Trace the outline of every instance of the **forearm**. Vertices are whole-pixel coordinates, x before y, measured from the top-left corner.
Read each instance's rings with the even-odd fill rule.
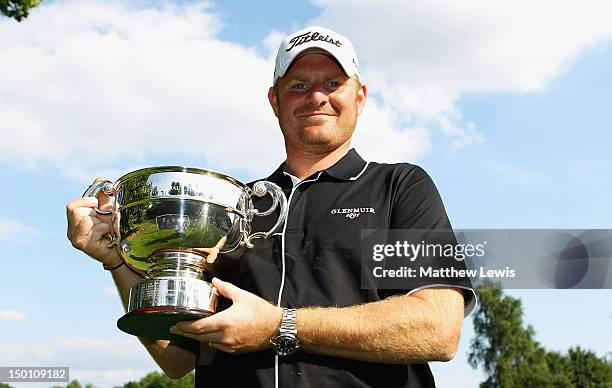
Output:
[[[130,268],[125,264],[111,271],[113,279],[125,311],[127,311],[129,298],[129,293],[131,288],[144,279],[144,274],[136,270]],[[118,258],[114,260],[115,264],[107,265],[111,268],[115,267],[122,259]]]
[[[143,344],[151,356],[167,375],[172,378],[179,378],[190,372],[195,366],[195,355],[188,350],[175,344],[174,342],[163,340],[152,340],[139,337],[140,342]],[[143,279],[143,275],[134,270],[127,267],[126,264],[112,271],[112,275],[123,305],[125,310],[127,311],[130,288]]]
[[[405,295],[386,299],[382,301],[344,308],[312,308],[298,309],[297,316],[298,335],[303,351],[372,362],[389,363],[411,363],[433,361],[446,361],[452,358],[457,348],[463,316],[463,297],[455,290],[422,290],[420,295],[426,294],[427,300],[415,295]]]

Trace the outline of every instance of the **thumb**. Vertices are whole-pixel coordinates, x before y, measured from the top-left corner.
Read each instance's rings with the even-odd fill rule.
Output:
[[[234,301],[238,300],[241,295],[244,291],[240,288],[236,286],[231,283],[223,281],[216,277],[212,279],[213,286],[216,287],[220,295],[230,299]]]

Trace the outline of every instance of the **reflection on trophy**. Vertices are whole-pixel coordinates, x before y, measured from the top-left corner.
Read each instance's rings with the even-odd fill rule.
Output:
[[[279,187],[269,181],[257,181],[252,189],[233,178],[210,170],[168,166],[142,169],[126,174],[115,183],[108,181],[98,182],[87,189],[84,196],[97,197],[101,192],[111,197],[112,209],[106,210],[94,209],[101,214],[112,214],[113,231],[110,246],[115,245],[120,255],[129,266],[146,274],[146,278],[130,289],[128,313],[118,320],[118,327],[127,333],[151,339],[178,339],[168,331],[177,321],[198,319],[216,313],[218,294],[210,282],[213,275],[210,264],[216,260],[219,253],[227,253],[243,245],[251,249],[253,239],[270,237],[285,221],[287,209],[286,198]],[[278,208],[280,213],[275,225],[267,232],[251,233],[250,224],[254,216],[268,216]],[[263,213],[253,207],[252,196],[262,197],[269,194],[272,198],[272,206]]]

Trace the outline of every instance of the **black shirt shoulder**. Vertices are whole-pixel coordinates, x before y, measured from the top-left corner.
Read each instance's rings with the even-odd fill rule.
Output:
[[[369,173],[375,176],[384,177],[391,195],[391,212],[390,228],[397,229],[450,229],[451,225],[448,219],[442,199],[430,175],[420,166],[408,163],[385,164],[381,163],[370,163]]]

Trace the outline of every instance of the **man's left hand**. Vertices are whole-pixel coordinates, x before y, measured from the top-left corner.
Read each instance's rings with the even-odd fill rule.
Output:
[[[215,278],[211,281],[221,296],[231,299],[233,303],[228,309],[199,320],[179,322],[169,329],[171,333],[194,339],[225,352],[235,354],[247,353],[261,350],[270,346],[269,340],[277,334],[282,317],[282,309],[257,296],[230,283]]]

